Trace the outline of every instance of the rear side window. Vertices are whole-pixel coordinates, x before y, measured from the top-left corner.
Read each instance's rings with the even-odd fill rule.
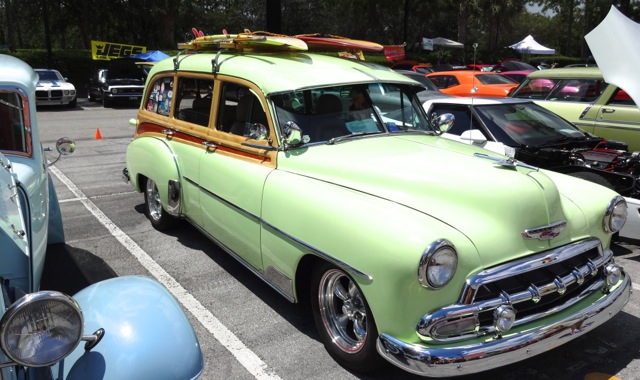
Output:
[[[193,77],[179,77],[176,95],[176,103],[175,118],[199,125],[204,126],[208,126],[211,112],[213,84],[213,80]]]
[[[162,77],[155,81],[155,83],[150,88],[147,100],[145,104],[145,110],[156,113],[161,115],[168,116],[172,105],[174,93],[173,92],[173,77]]]

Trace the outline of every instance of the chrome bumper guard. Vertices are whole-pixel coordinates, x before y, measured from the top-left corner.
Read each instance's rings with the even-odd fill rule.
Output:
[[[610,320],[612,316],[621,311],[630,298],[632,287],[630,277],[625,275],[622,283],[606,297],[574,314],[552,324],[539,327],[524,333],[493,340],[485,343],[470,344],[444,348],[434,347],[430,348],[418,344],[406,343],[386,334],[381,334],[377,343],[377,349],[381,356],[402,369],[415,374],[432,377],[446,377],[472,374],[503,366],[535,356],[574,339]]]

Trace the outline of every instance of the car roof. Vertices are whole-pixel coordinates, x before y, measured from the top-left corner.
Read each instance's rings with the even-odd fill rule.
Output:
[[[462,76],[483,75],[500,75],[503,73],[493,72],[489,72],[485,71],[475,70],[463,69],[465,70],[458,70],[440,71],[432,73],[424,74],[427,76],[458,75]]]
[[[551,69],[539,70],[533,72],[529,74],[529,78],[559,78],[557,79],[566,78],[585,78],[602,79],[602,75],[600,69],[597,67],[566,67],[564,68],[555,68]]]
[[[0,82],[5,85],[11,83],[24,88],[28,91],[35,88],[39,79],[37,73],[28,64],[21,60],[12,56],[0,54],[0,67],[3,67],[0,71]]]
[[[415,81],[387,67],[362,61],[334,57],[320,54],[302,53],[261,53],[221,52],[217,60],[218,73],[244,79],[253,82],[266,94],[296,90],[315,87],[359,83],[386,82],[404,83],[417,86]],[[212,73],[212,62],[218,52],[212,52],[181,55],[177,56],[178,70],[190,72],[207,73]],[[168,58],[155,64],[148,75],[152,76],[159,72],[175,71],[174,58]]]

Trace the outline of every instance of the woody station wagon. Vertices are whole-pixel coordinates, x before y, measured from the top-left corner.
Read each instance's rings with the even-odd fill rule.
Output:
[[[144,208],[152,225],[160,231],[170,227],[179,219],[185,219],[290,302],[310,302],[318,333],[329,354],[343,366],[358,371],[373,370],[385,359],[408,372],[441,378],[479,372],[528,358],[588,333],[617,314],[630,298],[631,279],[613,260],[610,237],[623,227],[627,215],[624,199],[609,189],[582,180],[540,169],[478,148],[442,138],[428,120],[416,93],[424,89],[416,82],[385,67],[296,49],[252,46],[243,49],[239,42],[235,48],[184,53],[157,63],[150,72],[137,118],[130,120],[136,131],[126,153],[125,179],[144,196]]]

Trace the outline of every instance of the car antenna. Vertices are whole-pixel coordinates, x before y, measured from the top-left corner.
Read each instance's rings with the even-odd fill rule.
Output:
[[[478,45],[478,43],[476,42],[472,44],[473,50],[472,82],[472,87],[470,115],[469,120],[469,128],[470,132],[472,130],[473,122],[473,112],[472,112],[475,93],[478,90],[475,86],[475,82],[476,60],[476,53]]]

